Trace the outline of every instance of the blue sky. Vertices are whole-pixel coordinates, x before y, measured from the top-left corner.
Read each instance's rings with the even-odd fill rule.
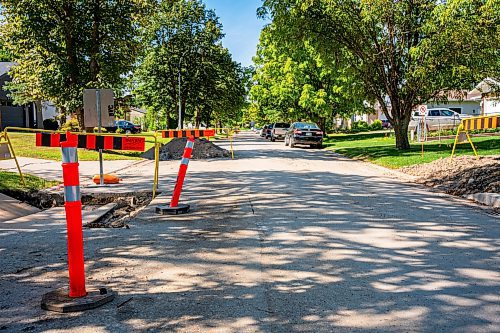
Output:
[[[203,0],[208,9],[214,9],[220,20],[223,25],[223,30],[226,36],[223,41],[223,45],[228,48],[232,54],[235,61],[242,63],[246,67],[252,64],[252,58],[255,54],[261,29],[265,25],[265,21],[257,18],[256,13],[257,8],[261,6],[262,0]]]

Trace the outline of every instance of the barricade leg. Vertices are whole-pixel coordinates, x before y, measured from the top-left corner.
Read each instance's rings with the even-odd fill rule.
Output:
[[[191,157],[194,144],[194,137],[190,137],[187,142],[181,162],[175,187],[173,193],[171,203],[167,206],[162,206],[156,207],[156,213],[164,215],[175,215],[188,213],[191,205],[183,204],[179,204],[179,202],[185,177],[188,167],[189,161]]]
[[[68,312],[81,311],[98,307],[113,300],[115,295],[112,291],[105,288],[94,289],[87,292],[85,281],[82,220],[82,206],[80,196],[80,191],[77,149],[77,141],[73,140],[68,132],[68,141],[61,143],[62,151],[65,206],[67,225],[67,236],[69,283],[69,293],[66,288],[58,289],[48,293],[43,296],[41,305],[43,309],[59,312]]]

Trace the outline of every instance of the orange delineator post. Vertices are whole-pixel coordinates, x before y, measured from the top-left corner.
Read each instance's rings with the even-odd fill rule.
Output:
[[[82,219],[82,205],[80,195],[80,190],[77,148],[78,144],[76,135],[71,135],[68,133],[66,142],[61,142],[62,154],[62,162],[64,186],[65,207],[67,224],[68,265],[69,269],[69,297],[73,298],[77,298],[86,296],[84,261]]]
[[[172,208],[178,207],[180,195],[181,195],[183,184],[187,170],[190,157],[191,159],[192,152],[194,145],[194,137],[192,136],[188,138],[179,170],[179,171],[170,206]]]

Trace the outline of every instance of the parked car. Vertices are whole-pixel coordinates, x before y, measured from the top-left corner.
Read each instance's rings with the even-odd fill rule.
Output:
[[[290,126],[290,124],[286,123],[274,123],[273,126],[271,133],[271,141],[275,141],[278,139],[284,139],[285,136],[287,131]]]
[[[467,117],[467,115],[461,115],[456,112],[449,109],[443,108],[437,108],[435,109],[428,109],[425,116],[426,126],[428,131],[434,131],[446,129],[453,129],[459,126],[460,123],[463,118]],[[416,129],[422,117],[418,111],[413,113],[411,120],[409,124],[409,130],[412,131]]]
[[[392,128],[392,126],[389,121],[390,120],[385,119],[381,119],[382,125],[382,126],[384,129],[388,129]]]
[[[308,145],[312,148],[321,148],[323,140],[323,133],[319,127],[315,123],[305,122],[294,122],[289,128],[285,136],[285,146],[290,146],[292,149],[296,144]]]
[[[272,132],[273,128],[273,124],[270,124],[266,130],[265,138],[267,139],[271,139]]]
[[[265,124],[267,125],[264,125],[260,131],[260,135],[261,137],[265,137],[267,132],[268,126],[270,125]]]
[[[126,134],[136,134],[141,132],[141,127],[138,125],[132,123],[132,122],[124,120],[117,120],[119,121],[115,121],[115,126],[109,127],[105,127],[108,132],[114,133],[119,129],[123,129]]]

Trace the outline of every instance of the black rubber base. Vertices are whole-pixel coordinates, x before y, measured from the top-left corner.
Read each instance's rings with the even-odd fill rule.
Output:
[[[157,206],[156,208],[156,212],[157,214],[166,215],[175,215],[184,214],[188,213],[190,209],[190,205],[184,204],[179,204],[177,207],[173,207],[173,208],[168,205],[162,206]]]
[[[113,300],[116,294],[110,289],[106,288],[92,289],[88,290],[86,296],[78,298],[69,298],[68,291],[66,288],[62,288],[50,292],[42,296],[41,305],[42,309],[62,313],[74,312],[87,310],[99,307]]]

